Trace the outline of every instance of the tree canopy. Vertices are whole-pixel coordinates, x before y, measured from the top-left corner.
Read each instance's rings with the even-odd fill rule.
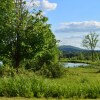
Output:
[[[42,15],[42,11],[35,11],[32,13],[31,13],[26,9],[25,8],[25,2],[24,2],[21,0],[0,0],[0,38],[0,52],[1,56],[0,57],[4,63],[6,63],[18,69],[21,64],[23,64],[26,66],[27,64],[34,63],[32,64],[38,67],[35,69],[40,69],[41,68],[37,66],[43,65],[44,63],[49,64],[52,62],[56,63],[58,58],[58,51],[55,37],[51,30],[51,25],[49,24],[47,24],[48,18]]]
[[[91,50],[92,57],[92,61],[93,61],[93,57],[94,51],[96,47],[98,41],[98,37],[99,35],[95,33],[91,33],[87,35],[84,37],[84,38],[82,42],[83,46],[89,49],[90,50]]]

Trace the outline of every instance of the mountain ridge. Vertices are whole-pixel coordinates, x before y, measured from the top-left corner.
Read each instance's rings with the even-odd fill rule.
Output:
[[[84,51],[88,51],[88,50],[77,47],[69,45],[62,45],[57,48],[60,48],[58,49],[62,51],[73,52],[77,52]]]

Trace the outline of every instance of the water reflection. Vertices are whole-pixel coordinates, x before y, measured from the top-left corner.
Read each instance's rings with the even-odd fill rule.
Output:
[[[82,63],[64,63],[64,66],[67,67],[75,67],[84,66],[88,66],[88,64]]]

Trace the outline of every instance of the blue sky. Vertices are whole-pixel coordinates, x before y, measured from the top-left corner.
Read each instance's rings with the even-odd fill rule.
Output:
[[[60,40],[62,41],[58,44],[60,45],[71,45],[79,47],[82,47],[82,45],[81,43],[84,36],[92,31],[96,32],[96,33],[100,34],[100,0],[34,0],[34,1],[38,6],[38,8],[43,10],[45,17],[46,15],[49,19],[48,23],[52,24],[52,30],[56,37],[56,39]],[[100,45],[100,41],[98,44],[98,48]]]

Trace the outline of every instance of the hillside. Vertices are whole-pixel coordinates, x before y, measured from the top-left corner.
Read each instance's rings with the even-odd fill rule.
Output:
[[[75,52],[86,51],[85,49],[79,48],[74,46],[68,45],[61,45],[60,47],[59,45],[59,50],[64,51],[71,52]]]

